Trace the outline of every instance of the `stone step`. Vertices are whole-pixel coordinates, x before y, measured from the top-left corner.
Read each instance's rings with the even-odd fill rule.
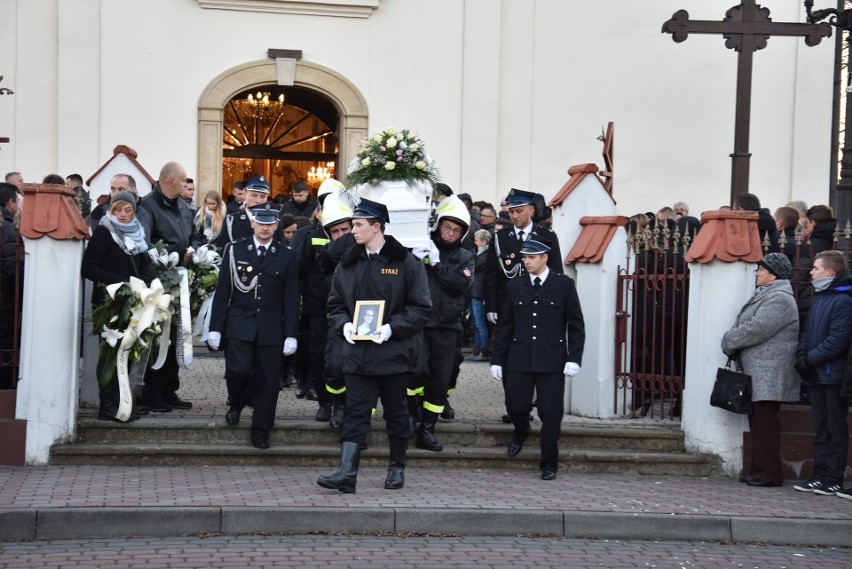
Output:
[[[248,440],[250,418],[244,418],[239,426],[227,426],[222,418],[186,417],[175,418],[148,417],[126,425],[82,417],[78,422],[77,444],[85,443],[90,446],[101,444],[119,445],[162,444],[242,444]],[[560,447],[564,449],[615,449],[645,451],[680,452],[684,451],[683,436],[676,425],[665,424],[635,428],[599,424],[590,422],[586,424],[563,424]],[[487,448],[505,446],[511,437],[513,426],[500,423],[481,423],[458,422],[454,423],[438,423],[435,435],[444,446]],[[271,444],[292,446],[313,445],[336,447],[340,434],[330,429],[327,423],[297,419],[293,420],[277,420],[270,438]],[[387,446],[383,421],[375,419],[368,440],[370,446]],[[540,423],[535,422],[527,445],[535,447],[539,446]]]
[[[338,447],[322,445],[274,445],[268,450],[256,450],[246,442],[239,444],[177,443],[105,444],[83,443],[53,447],[50,464],[63,465],[178,466],[183,465],[249,465],[314,466],[320,469],[332,469],[338,465]],[[636,451],[612,449],[573,449],[560,452],[560,471],[565,472],[706,476],[713,473],[716,466],[713,458],[676,452]],[[408,452],[408,467],[439,467],[521,470],[538,470],[539,450],[535,445],[527,445],[517,457],[507,457],[505,447],[445,447],[441,453],[412,448]],[[388,454],[386,445],[370,448],[362,453],[361,464],[365,466],[383,466],[387,464]]]

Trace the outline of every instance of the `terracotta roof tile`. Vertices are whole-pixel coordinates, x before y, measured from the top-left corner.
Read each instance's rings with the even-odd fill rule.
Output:
[[[622,216],[586,216],[580,219],[580,223],[584,228],[564,260],[565,264],[570,264],[575,262],[594,263],[600,261],[618,228],[626,226],[629,218]]]
[[[597,164],[589,163],[572,166],[568,169],[569,179],[550,201],[547,205],[550,207],[560,205],[585,177],[589,175],[595,175],[596,179],[600,180],[597,176],[598,169]],[[601,187],[606,191],[602,182]]]
[[[754,212],[727,210],[706,211],[701,215],[702,226],[684,258],[688,262],[706,263],[715,259],[731,262],[739,260],[750,262],[755,262],[763,257],[757,224],[758,214]]]
[[[112,157],[108,160],[93,174],[86,180],[86,185],[90,186],[93,179],[98,176],[115,157],[119,154],[124,154],[139,170],[149,181],[153,185],[156,181],[144,168],[137,160],[138,154],[135,150],[125,145],[119,145],[114,148]]]
[[[74,192],[62,185],[44,184],[23,184],[24,200],[21,222],[21,235],[31,239],[38,239],[46,235],[57,240],[81,240],[89,238],[89,227],[83,219],[73,200]]]

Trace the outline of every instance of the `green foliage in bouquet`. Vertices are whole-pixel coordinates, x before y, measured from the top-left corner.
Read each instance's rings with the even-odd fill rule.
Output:
[[[402,180],[408,182],[421,181],[430,183],[433,187],[437,183],[438,177],[431,158],[425,150],[422,140],[414,133],[406,129],[388,128],[362,141],[356,158],[351,162],[345,184],[349,189],[364,183],[375,184],[383,181]]]

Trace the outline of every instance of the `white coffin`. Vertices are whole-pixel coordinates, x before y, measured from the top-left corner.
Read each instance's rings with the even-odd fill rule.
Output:
[[[428,183],[419,181],[411,182],[397,180],[381,182],[377,185],[363,184],[357,187],[358,198],[364,198],[384,204],[388,208],[390,223],[386,225],[386,234],[394,236],[400,243],[409,248],[429,246],[430,238],[429,222],[431,213],[431,203],[432,189]]]

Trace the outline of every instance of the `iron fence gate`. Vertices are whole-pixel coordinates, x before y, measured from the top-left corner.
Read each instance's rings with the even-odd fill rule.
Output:
[[[633,228],[628,235],[628,252],[624,266],[619,266],[617,292],[614,409],[615,414],[656,417],[673,419],[680,416],[680,403],[684,380],[689,279],[689,270],[683,256],[693,237],[691,233],[682,234],[676,229],[671,233],[665,225],[660,231],[659,227],[654,231]]]

